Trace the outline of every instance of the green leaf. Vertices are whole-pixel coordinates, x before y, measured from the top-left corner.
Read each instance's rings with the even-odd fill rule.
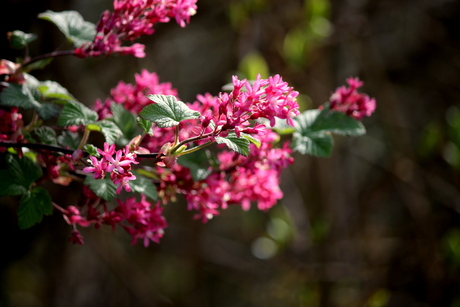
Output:
[[[350,117],[343,113],[335,111],[330,111],[327,106],[322,110],[310,110],[310,112],[317,111],[316,116],[306,115],[308,118],[302,118],[306,112],[305,112],[294,119],[302,126],[308,123],[304,121],[307,120],[309,125],[306,128],[311,131],[328,131],[332,133],[343,135],[356,136],[364,135],[366,132],[365,128],[361,122],[354,119]]]
[[[101,179],[96,179],[91,175],[87,175],[84,181],[84,184],[88,186],[97,196],[107,201],[111,200],[115,197],[116,193],[116,187],[115,185],[110,178],[110,175],[107,174],[105,178]]]
[[[248,134],[244,133],[241,133],[241,136],[245,138],[252,143],[258,148],[260,148],[261,145],[261,141],[253,136],[253,135]]]
[[[293,134],[293,141],[292,146],[294,150],[304,154],[309,154],[317,156],[326,157],[331,155],[333,144],[331,133],[344,135],[357,136],[365,134],[365,129],[361,122],[355,120],[342,113],[334,111],[330,111],[327,106],[322,110],[317,109],[306,111],[294,118],[296,131]]]
[[[26,157],[20,158],[16,155],[8,155],[6,158],[7,163],[9,172],[11,177],[10,178],[11,182],[16,184],[21,185],[27,189],[29,189],[30,185],[36,181],[42,174],[41,168],[37,165],[31,159]]]
[[[83,148],[84,152],[85,151],[91,156],[99,157],[100,155],[97,150],[97,149],[98,148],[91,144],[86,144]]]
[[[40,82],[39,86],[37,87],[40,92],[41,92],[44,99],[56,99],[70,101],[68,100],[75,101],[75,98],[69,93],[67,89],[62,86],[58,83],[53,81],[42,81],[44,82]]]
[[[133,170],[132,172],[136,177],[136,179],[134,180],[129,181],[129,187],[130,185],[132,191],[144,194],[148,197],[156,201],[158,198],[156,187],[152,182],[152,181],[145,177],[141,175],[137,172]]]
[[[326,132],[321,133],[314,133],[306,135],[302,135],[295,133],[293,139],[292,144],[293,150],[298,152],[302,154],[309,154],[315,156],[324,157],[328,157],[331,155],[333,144],[333,139],[331,135]]]
[[[121,104],[112,103],[111,109],[113,116],[110,120],[112,120],[118,127],[122,133],[121,137],[117,140],[117,144],[121,146],[127,145],[134,137],[140,134],[139,128],[136,123],[136,116],[132,113],[124,108]]]
[[[216,142],[219,144],[225,144],[232,150],[245,156],[248,156],[249,152],[249,144],[250,144],[249,140],[243,137],[238,138],[234,132],[230,132],[227,137],[216,137]]]
[[[60,108],[53,104],[43,103],[39,105],[41,106],[35,108],[36,111],[40,117],[44,120],[48,120],[59,115],[60,111]]]
[[[7,87],[0,93],[0,105],[16,107],[20,107],[26,109],[33,108],[40,108],[41,106],[39,102],[40,98],[40,94],[33,86],[29,86],[27,83],[23,84],[9,83]]]
[[[79,102],[69,101],[62,110],[58,120],[57,125],[63,127],[75,125],[87,125],[95,121],[97,121],[98,117],[97,113]]]
[[[52,104],[40,103],[43,98],[41,93],[37,85],[39,84],[37,80],[28,75],[26,83],[20,85],[18,84],[10,83],[8,87],[1,92],[0,97],[0,105],[20,107],[26,109],[33,108],[37,112],[39,116],[45,120],[47,120],[59,114],[60,108]]]
[[[47,20],[55,24],[66,37],[70,41],[77,47],[81,46],[85,43],[91,42],[94,38],[96,33],[96,26],[92,23],[85,21],[82,16],[78,12],[74,11],[65,11],[59,12],[47,11],[38,15],[38,17],[42,19]]]
[[[19,30],[14,30],[16,31],[9,32],[8,35],[9,42],[11,47],[14,49],[20,50],[27,46],[30,42],[34,41],[37,37],[35,34],[31,34],[23,32]]]
[[[12,180],[11,174],[9,170],[3,170],[5,169],[1,170],[0,171],[0,196],[10,195],[11,196],[21,195],[27,192],[29,190],[28,189]]]
[[[155,102],[155,104],[148,105],[140,112],[140,116],[144,119],[149,120],[153,122],[162,128],[171,127],[178,125],[182,121],[190,119],[195,119],[200,117],[200,113],[191,109],[183,102],[177,100],[175,96],[169,95],[148,95],[149,99]]]
[[[115,143],[115,142],[123,133],[120,129],[114,122],[107,120],[101,120],[103,121],[99,121],[96,123],[101,129],[101,131],[104,136],[107,143],[111,144]]]
[[[56,137],[56,133],[51,127],[47,126],[40,126],[34,130],[35,135],[36,134],[39,139],[40,143],[51,145],[57,145]]]
[[[210,152],[207,150],[200,150],[184,155],[180,156],[177,161],[182,166],[189,168],[190,172],[192,176],[195,181],[200,181],[205,179],[212,173],[212,169],[209,164],[210,156]]]
[[[138,126],[142,128],[144,132],[151,136],[153,136],[153,132],[152,125],[153,125],[152,121],[144,119],[140,117],[137,117],[136,121],[137,121]]]
[[[27,72],[34,71],[32,70],[42,69],[51,63],[53,59],[51,56],[50,58],[46,58],[41,60],[36,61],[26,65],[24,68],[24,71]]]
[[[20,205],[18,211],[19,229],[25,229],[29,228],[38,223],[42,221],[43,215],[50,215],[53,211],[52,200],[50,196],[46,190],[42,188],[38,187],[29,192],[23,195],[20,201]]]
[[[80,143],[80,136],[78,133],[67,130],[64,130],[61,135],[57,137],[57,139],[58,143],[65,147],[69,146],[69,148],[74,150],[77,149]]]

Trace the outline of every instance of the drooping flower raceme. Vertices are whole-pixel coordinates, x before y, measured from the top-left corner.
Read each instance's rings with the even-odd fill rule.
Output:
[[[136,43],[130,46],[122,46],[123,41],[132,41],[143,35],[151,35],[154,31],[153,26],[157,23],[162,23],[169,22],[170,18],[174,18],[179,25],[183,28],[189,21],[191,16],[195,14],[197,8],[196,4],[197,0],[114,0],[114,12],[104,11],[96,27],[96,35],[94,39],[91,43],[84,44],[75,50],[74,54],[79,57],[84,58],[89,56],[94,57],[116,53],[126,55],[132,55],[139,58],[145,57],[144,45]]]
[[[349,116],[355,119],[360,120],[371,115],[375,111],[376,107],[376,103],[375,99],[368,96],[364,94],[357,92],[357,89],[363,85],[363,82],[356,78],[351,78],[351,77],[346,80],[349,86],[348,88],[344,86],[337,88],[330,98],[330,109],[333,110],[344,113]]]
[[[87,173],[94,173],[94,179],[103,179],[107,173],[110,173],[110,177],[114,184],[118,185],[116,192],[118,195],[123,188],[128,192],[132,191],[129,185],[129,181],[137,178],[131,173],[131,164],[138,164],[139,162],[135,160],[136,158],[136,154],[129,151],[129,146],[127,146],[122,150],[115,151],[115,144],[109,145],[104,142],[104,150],[98,149],[98,153],[103,157],[99,160],[95,156],[90,157],[90,163],[93,165],[86,167],[82,170]]]

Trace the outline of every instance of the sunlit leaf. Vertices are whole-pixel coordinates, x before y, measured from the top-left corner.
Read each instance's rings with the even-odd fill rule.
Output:
[[[199,117],[200,113],[191,109],[183,102],[177,100],[175,96],[171,95],[149,95],[149,99],[155,102],[155,103],[147,106],[140,112],[140,116],[144,119],[149,120],[156,124],[161,128],[172,127],[178,125],[182,121],[190,119],[195,119]]]

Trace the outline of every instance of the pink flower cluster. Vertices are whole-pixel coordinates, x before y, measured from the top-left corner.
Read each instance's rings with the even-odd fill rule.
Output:
[[[375,99],[363,94],[357,92],[357,89],[364,84],[357,78],[351,78],[351,77],[346,80],[349,86],[348,88],[344,86],[337,88],[335,92],[331,95],[330,100],[330,109],[333,110],[344,113],[349,116],[355,119],[360,120],[371,115],[375,111],[376,107],[376,103]]]
[[[158,202],[152,207],[146,199],[145,195],[142,194],[141,199],[139,202],[134,197],[128,198],[124,201],[118,200],[119,205],[115,211],[122,216],[129,224],[129,226],[121,225],[133,238],[132,244],[134,245],[138,239],[142,239],[145,247],[149,245],[150,240],[159,244],[159,239],[163,236],[164,230],[167,226],[166,220],[162,215],[163,209]]]
[[[140,163],[135,160],[136,154],[129,151],[129,146],[127,146],[122,150],[115,150],[115,145],[113,144],[109,146],[107,143],[104,143],[104,150],[98,149],[98,153],[103,157],[99,160],[93,156],[90,157],[90,161],[92,165],[84,168],[83,171],[87,173],[94,173],[94,179],[101,179],[105,178],[106,172],[110,173],[110,177],[114,184],[118,185],[116,193],[119,194],[123,187],[127,192],[131,192],[131,188],[129,185],[129,181],[137,178],[131,173],[131,164],[136,164]]]
[[[174,197],[175,192],[184,194],[187,201],[189,210],[197,210],[196,218],[206,222],[214,216],[219,214],[219,209],[225,209],[230,205],[241,205],[244,210],[248,210],[252,203],[257,203],[257,207],[261,210],[269,210],[283,195],[279,187],[280,177],[282,170],[292,163],[291,150],[286,142],[282,148],[274,148],[273,146],[276,136],[275,132],[269,132],[262,137],[260,149],[251,144],[250,156],[246,157],[232,151],[223,151],[218,154],[218,159],[220,164],[219,169],[215,169],[206,179],[198,182],[193,180],[188,170],[177,163],[170,171],[160,170],[161,179],[158,193],[163,196],[165,202]]]
[[[214,106],[210,105],[210,108],[203,113],[202,122],[203,127],[207,128],[212,123],[216,133],[234,129],[235,133],[239,136],[241,132],[250,133],[257,133],[258,129],[263,130],[263,128],[256,126],[251,128],[249,120],[263,118],[268,119],[271,126],[275,126],[275,118],[285,119],[288,125],[294,126],[293,118],[299,114],[299,108],[296,99],[299,93],[292,88],[278,75],[263,79],[258,75],[255,81],[251,82],[245,79],[240,80],[234,75],[232,79],[233,85],[233,89],[231,93],[220,93],[218,97],[214,102]],[[198,99],[205,99],[212,102],[209,98],[202,96]]]
[[[130,46],[122,46],[123,41],[132,41],[143,35],[151,35],[154,31],[153,26],[157,23],[164,23],[169,22],[170,18],[174,18],[182,28],[189,22],[191,16],[195,14],[197,8],[196,4],[197,0],[114,0],[114,12],[106,11],[102,15],[96,27],[96,35],[94,39],[91,43],[85,44],[74,50],[74,54],[79,57],[84,58],[89,56],[93,57],[115,53],[126,55],[132,55],[140,58],[145,57],[144,45],[136,43]]]
[[[171,83],[167,82],[160,83],[159,76],[155,73],[150,73],[145,69],[143,69],[140,74],[135,74],[135,84],[127,84],[121,81],[120,81],[116,87],[111,90],[111,97],[107,98],[103,104],[100,99],[95,102],[95,111],[98,112],[99,118],[103,119],[108,117],[111,113],[110,108],[113,103],[121,104],[128,110],[137,115],[146,105],[154,103],[149,99],[147,98],[148,94],[155,94],[172,95],[177,97],[177,90],[172,87]]]
[[[102,213],[90,204],[86,204],[85,208],[86,214],[82,214],[81,210],[74,206],[70,206],[65,209],[60,208],[66,222],[74,227],[71,236],[69,240],[73,243],[78,244],[83,244],[83,238],[76,226],[87,227],[93,224],[98,228],[103,224],[111,225],[114,230],[117,224],[133,237],[132,244],[135,245],[138,239],[142,239],[145,247],[147,247],[151,241],[158,243],[163,234],[167,224],[165,219],[162,215],[163,209],[158,202],[152,206],[146,199],[145,195],[141,193],[141,200],[137,201],[135,197],[128,198],[124,201],[118,200],[118,206],[109,212],[106,205],[102,203]]]

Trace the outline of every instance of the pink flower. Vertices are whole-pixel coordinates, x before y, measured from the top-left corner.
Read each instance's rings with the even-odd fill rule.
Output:
[[[138,239],[142,239],[145,247],[147,247],[151,241],[159,243],[159,239],[163,236],[164,230],[167,226],[166,220],[162,215],[163,209],[158,202],[153,206],[147,201],[145,196],[143,193],[139,202],[134,197],[128,198],[124,201],[118,200],[119,205],[116,210],[124,219],[129,225],[123,225],[123,227],[133,238],[132,244],[134,245]]]
[[[364,84],[357,78],[351,78],[351,77],[346,80],[350,88],[344,86],[337,88],[335,92],[331,96],[329,100],[330,102],[330,109],[336,111],[341,112],[355,119],[360,120],[371,115],[375,111],[376,107],[376,102],[374,98],[369,98],[369,96],[357,92],[357,89]]]
[[[130,172],[132,164],[138,164],[139,162],[135,160],[136,158],[136,154],[131,152],[128,145],[122,150],[115,151],[115,145],[108,145],[108,143],[104,143],[104,150],[98,149],[98,153],[103,157],[99,160],[95,157],[90,157],[89,162],[93,165],[83,168],[84,173],[94,173],[94,179],[101,179],[105,178],[106,172],[110,173],[110,177],[114,184],[118,185],[116,192],[118,195],[121,191],[123,187],[128,192],[132,191],[128,182],[137,178]]]
[[[170,18],[175,18],[178,24],[183,28],[189,21],[191,16],[195,14],[197,8],[196,4],[197,0],[115,0],[113,4],[114,8],[113,12],[104,11],[96,27],[97,34],[92,42],[81,46],[74,51],[75,55],[82,58],[90,56],[93,57],[114,53],[134,55],[136,57],[145,57],[144,46],[140,44],[135,44],[128,47],[122,47],[122,43],[126,41],[132,41],[143,35],[151,35],[154,31],[153,26],[157,23],[162,23],[169,22]]]
[[[253,129],[252,124],[249,120],[255,120],[263,117],[269,121],[271,126],[275,126],[275,118],[284,119],[289,125],[294,126],[293,118],[299,114],[299,107],[296,100],[299,93],[282,80],[281,76],[276,75],[267,79],[261,79],[260,74],[254,81],[240,80],[235,76],[232,77],[233,89],[232,93],[220,93],[216,99],[208,96],[197,96],[198,102],[203,103],[202,107],[197,109],[202,115],[202,134],[211,132],[209,127],[214,127],[213,137],[219,135],[220,133],[233,130],[239,138],[241,132],[250,133],[264,133],[260,123],[257,129]]]

